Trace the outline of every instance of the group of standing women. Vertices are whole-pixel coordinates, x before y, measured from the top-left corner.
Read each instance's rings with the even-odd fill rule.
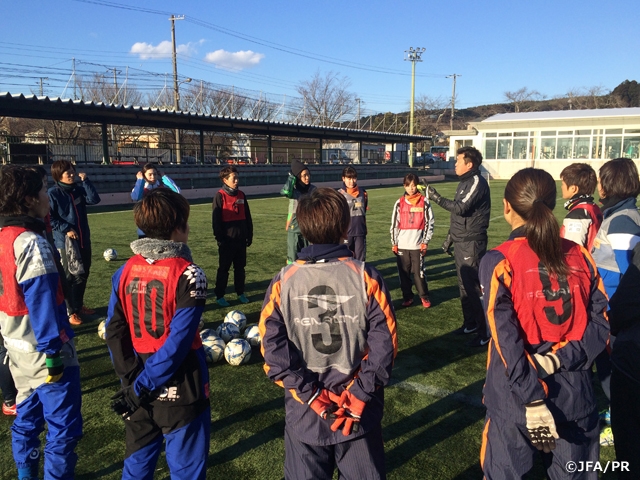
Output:
[[[640,362],[640,302],[640,259],[634,255],[634,246],[640,245],[640,215],[636,207],[636,198],[640,191],[640,178],[632,159],[620,158],[605,163],[599,173],[598,188],[603,209],[603,220],[591,253],[580,245],[562,238],[553,211],[556,200],[556,183],[546,171],[530,168],[519,171],[506,184],[502,213],[512,229],[509,239],[486,254],[479,267],[487,321],[491,333],[484,396],[487,411],[481,451],[481,465],[486,479],[521,478],[533,467],[536,452],[540,450],[549,478],[598,478],[599,444],[599,418],[593,386],[592,366],[598,357],[597,369],[611,403],[611,416],[617,459],[623,463],[617,468],[621,478],[637,478],[640,468],[637,434],[640,423]],[[608,309],[613,333],[620,331],[625,341],[621,345],[609,333]],[[606,380],[610,353],[613,361],[610,396]]]

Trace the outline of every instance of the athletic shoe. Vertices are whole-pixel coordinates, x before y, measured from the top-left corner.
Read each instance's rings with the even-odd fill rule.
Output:
[[[610,426],[611,424],[610,408],[604,410],[599,413],[599,417],[600,423],[607,425],[605,426]]]
[[[479,336],[476,336],[468,342],[467,343],[466,345],[470,347],[481,347],[485,346],[489,343],[490,339],[483,339]]]
[[[422,298],[421,300],[423,308],[429,308],[431,307],[431,303],[429,299],[430,298]]]
[[[72,325],[77,326],[82,324],[83,323],[81,318],[79,317],[81,316],[76,313],[74,313],[69,316],[69,323]]]
[[[466,327],[463,326],[451,332],[455,335],[461,335],[474,333],[477,331],[477,327],[472,328],[470,329]]]
[[[16,416],[17,414],[17,404],[13,402],[13,405],[9,405],[5,402],[3,402],[2,407],[2,412],[4,415],[11,416]]]
[[[401,306],[404,307],[408,307],[412,305],[413,303],[413,299],[409,299],[411,300],[406,300],[402,302]]]
[[[83,305],[79,313],[82,315],[93,315],[97,312],[96,311],[87,307]]]
[[[216,299],[216,302],[219,306],[224,307],[229,307],[230,305],[227,300],[223,297]]]
[[[600,433],[600,440],[599,442],[601,446],[614,446],[614,438],[611,427],[609,426],[603,429]]]
[[[249,299],[243,294],[239,295],[238,294],[238,299],[241,303],[245,304],[249,303]]]

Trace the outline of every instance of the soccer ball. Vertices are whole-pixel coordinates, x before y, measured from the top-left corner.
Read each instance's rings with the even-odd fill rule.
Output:
[[[229,364],[233,366],[238,366],[248,362],[251,356],[251,346],[246,340],[237,338],[230,341],[226,346],[224,350],[224,357]]]
[[[214,331],[210,329],[205,329],[200,333],[207,362],[210,363],[216,363],[224,356],[225,343],[220,337],[216,335]]]
[[[233,339],[240,337],[240,330],[235,323],[228,322],[224,322],[216,328],[216,334],[226,342],[228,342]]]
[[[104,251],[103,256],[106,261],[113,261],[117,259],[117,252],[114,248],[109,248]]]
[[[254,324],[247,325],[246,329],[244,333],[244,337],[249,343],[252,347],[256,347],[260,346],[261,342],[258,325],[254,323]]]
[[[101,339],[106,340],[106,324],[105,326],[106,320],[102,320],[104,321],[101,321],[98,327],[98,335]]]
[[[237,310],[233,310],[228,312],[224,319],[224,322],[228,322],[233,323],[237,325],[240,331],[241,331],[245,328],[247,321],[246,317],[243,312]]]

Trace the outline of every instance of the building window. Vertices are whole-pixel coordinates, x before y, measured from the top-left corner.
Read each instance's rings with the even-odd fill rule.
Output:
[[[601,136],[595,136],[593,139],[591,154],[591,158],[596,159],[600,159],[602,158],[603,148],[603,137]]]
[[[624,141],[623,152],[623,156],[627,158],[634,159],[640,159],[640,137],[625,137]]]
[[[541,142],[540,159],[552,159],[556,158],[556,138],[543,138]]]
[[[590,137],[575,137],[575,142],[573,150],[573,158],[581,159],[585,159],[589,158],[590,146]]]
[[[573,158],[572,146],[573,142],[573,137],[559,138],[557,144],[557,153],[556,158],[561,159],[566,159]]]
[[[485,140],[484,157],[486,159],[496,159],[496,140]]]
[[[605,158],[609,159],[613,159],[621,157],[622,137],[606,137],[605,142]]]
[[[498,146],[497,159],[512,159],[512,139],[505,139],[503,140],[498,140]]]
[[[513,159],[525,159],[528,157],[527,152],[527,148],[528,140],[525,138],[521,139],[514,139],[513,144]]]

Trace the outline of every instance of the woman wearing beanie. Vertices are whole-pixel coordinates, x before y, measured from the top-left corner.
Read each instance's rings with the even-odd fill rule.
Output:
[[[297,255],[301,249],[309,245],[309,243],[301,234],[296,217],[296,211],[299,198],[313,191],[316,187],[310,183],[310,173],[308,167],[298,160],[294,160],[291,165],[291,171],[286,182],[281,191],[281,195],[290,199],[289,208],[286,226],[287,234],[287,264],[292,263],[297,259]]]

